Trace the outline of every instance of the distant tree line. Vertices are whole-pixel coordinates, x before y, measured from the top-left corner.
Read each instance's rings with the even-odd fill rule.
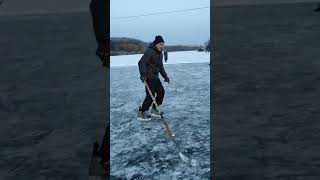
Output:
[[[138,54],[142,54],[149,45],[152,42],[144,42],[140,40],[131,38],[126,38],[112,37],[111,40],[110,48],[110,52],[111,56],[120,55]],[[198,50],[199,48],[199,46],[195,46],[177,45],[167,45],[166,44],[165,49],[170,52],[175,51],[185,51]]]
[[[148,44],[140,40],[129,38],[111,38],[110,47],[110,54],[113,55],[122,55],[135,54],[139,54],[143,53]]]
[[[170,46],[165,46],[165,48],[168,52],[177,51],[188,51],[197,50],[198,48],[198,46],[193,46],[177,45],[172,45]]]

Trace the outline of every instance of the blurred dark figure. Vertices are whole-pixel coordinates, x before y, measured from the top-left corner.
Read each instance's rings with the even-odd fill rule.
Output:
[[[318,4],[318,7],[313,11],[318,12],[320,11],[320,4]]]
[[[97,43],[96,55],[98,56],[107,72],[110,67],[109,46],[110,35],[109,34],[109,0],[91,0],[90,6],[90,10],[92,17],[93,28]],[[89,169],[89,175],[91,179],[102,179],[106,178],[109,179],[110,169],[110,122],[106,122],[106,126],[105,133],[103,139],[101,147],[98,142],[95,142],[93,148],[91,161]]]
[[[109,16],[108,1],[106,0],[92,0],[90,4],[90,9],[92,17],[94,31],[96,39],[98,46],[96,51],[96,55],[99,57],[102,62],[103,67],[109,67],[110,63],[109,56],[109,42],[110,38],[109,31]]]

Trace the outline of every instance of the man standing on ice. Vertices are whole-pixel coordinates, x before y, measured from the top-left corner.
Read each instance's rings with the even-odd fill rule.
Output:
[[[164,41],[162,37],[158,35],[145,51],[143,55],[138,64],[142,82],[146,81],[154,97],[156,93],[156,101],[159,106],[161,105],[164,97],[165,91],[159,78],[159,71],[165,82],[170,82],[169,78],[163,66],[163,56],[162,52],[164,48]],[[138,120],[143,121],[151,121],[151,116],[156,116],[160,117],[161,112],[156,109],[155,105],[152,106],[151,115],[150,115],[146,114],[153,101],[146,87],[146,96],[142,105],[139,107]]]

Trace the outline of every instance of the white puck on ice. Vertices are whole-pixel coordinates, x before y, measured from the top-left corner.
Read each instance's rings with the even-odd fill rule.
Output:
[[[198,162],[194,159],[192,159],[191,162],[191,164],[193,167],[198,166]]]

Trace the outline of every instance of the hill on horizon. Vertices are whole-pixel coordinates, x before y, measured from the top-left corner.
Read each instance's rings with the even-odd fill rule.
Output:
[[[145,42],[141,40],[133,38],[123,37],[111,37],[110,42],[110,52],[111,56],[120,55],[140,54],[142,54],[149,45],[152,42]],[[168,45],[164,47],[166,48],[165,49],[170,52],[175,51],[183,51],[198,50],[200,46],[190,45]]]

